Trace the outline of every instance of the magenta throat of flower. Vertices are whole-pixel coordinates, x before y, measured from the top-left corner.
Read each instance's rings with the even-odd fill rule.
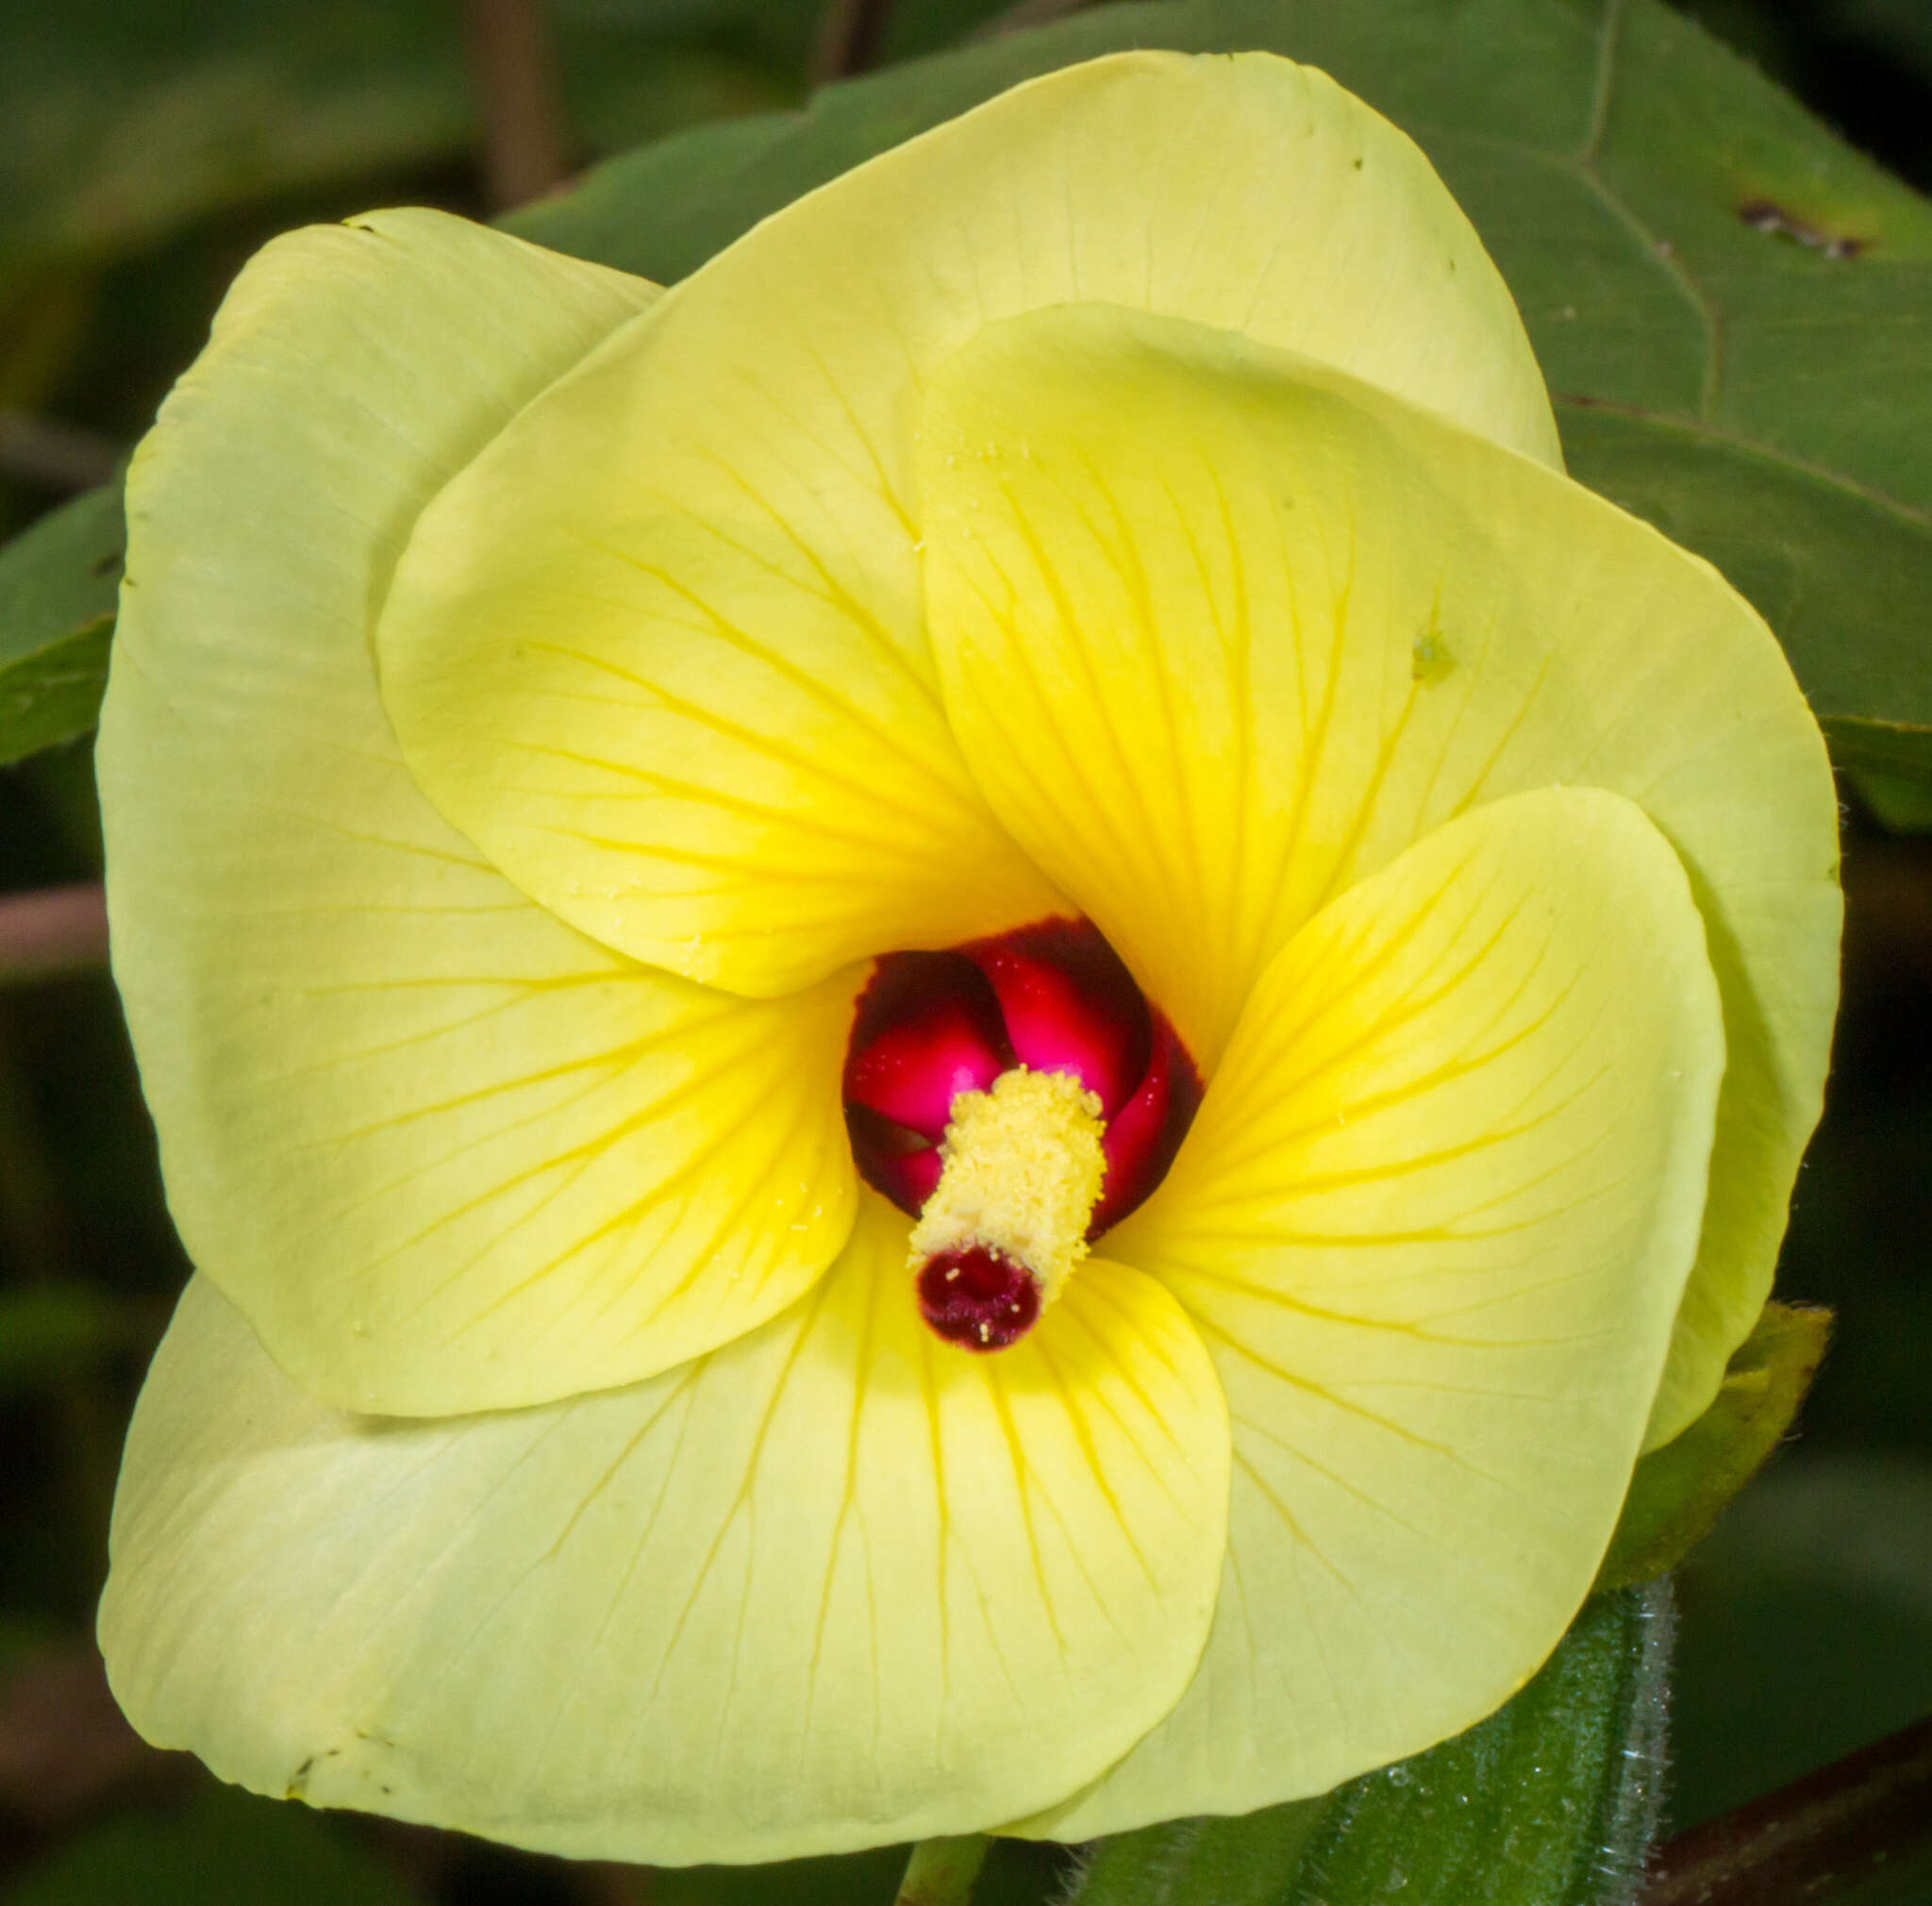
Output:
[[[881,957],[858,1004],[843,1075],[844,1102],[856,1163],[867,1181],[929,1229],[938,1205],[972,1162],[959,1157],[964,1127],[954,1122],[961,1095],[988,1095],[1010,1074],[1061,1075],[1085,1090],[1070,1095],[1096,1116],[1105,1175],[1071,1248],[1076,1254],[1139,1206],[1162,1179],[1199,1105],[1202,1087],[1192,1061],[1164,1016],[1149,1003],[1100,932],[1087,920],[1052,919],[942,952],[897,952]],[[1028,1155],[1024,1138],[1016,1161],[994,1162],[991,1195],[984,1172],[971,1190],[957,1190],[948,1247],[915,1254],[913,1272],[922,1315],[940,1337],[973,1350],[998,1349],[1024,1335],[1058,1291],[1059,1277],[1033,1240],[1032,1184],[1015,1186],[1020,1215],[974,1226],[981,1202],[999,1207],[1000,1178],[1053,1177],[1055,1158]]]

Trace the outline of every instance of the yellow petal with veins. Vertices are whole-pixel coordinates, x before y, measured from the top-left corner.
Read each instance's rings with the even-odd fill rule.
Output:
[[[1114,1761],[1172,1705],[1194,1669],[1209,1622],[1225,1535],[1226,1413],[1203,1346],[1170,1296],[1141,1273],[1092,1261],[1024,1342],[989,1358],[943,1346],[920,1322],[904,1265],[908,1220],[868,1194],[847,1255],[800,1305],[711,1356],[635,1387],[533,1410],[427,1424],[357,1418],[333,1412],[278,1375],[235,1312],[203,1280],[190,1287],[136,1412],[117,1506],[100,1632],[115,1694],[149,1740],[193,1747],[219,1775],[259,1791],[422,1819],[574,1856],[668,1862],[767,1860],[973,1829],[1049,1801]]]
[[[1317,910],[1447,819],[1521,789],[1577,782],[1620,792],[1642,805],[1688,866],[1722,991],[1729,1052],[1706,1232],[1651,1434],[1661,1441],[1704,1407],[1767,1292],[1798,1158],[1819,1112],[1837,980],[1836,801],[1822,740],[1771,631],[1709,566],[1563,477],[1332,372],[1205,327],[1084,305],[1031,315],[985,331],[931,381],[921,441],[928,617],[955,728],[993,809],[1043,870],[1099,926],[1210,1072],[1265,966]]]
[[[1724,1051],[1718,994],[1684,868],[1634,803],[1596,790],[1561,790],[1505,798],[1434,832],[1309,921],[1262,977],[1168,1179],[1107,1246],[1164,1280],[1201,1328],[1228,1396],[1236,1458],[1229,1548],[1217,1625],[1197,1680],[1176,1710],[1091,1793],[1033,1825],[1056,1837],[1079,1838],[1191,1811],[1236,1812],[1319,1791],[1466,1728],[1518,1688],[1555,1645],[1589,1590],[1624,1496],[1697,1241]]]
[[[97,749],[115,968],[160,1145],[171,1207],[191,1255],[249,1317],[282,1365],[325,1397],[363,1408],[426,1413],[519,1405],[640,1378],[754,1328],[806,1289],[843,1246],[857,1195],[837,1082],[855,976],[774,1007],[710,993],[610,953],[530,902],[434,811],[406,770],[377,695],[369,627],[416,510],[527,398],[656,295],[654,288],[436,213],[412,211],[279,239],[247,268],[222,309],[210,346],[172,396],[129,473],[127,577]]]
[[[891,947],[940,947],[1065,909],[989,813],[941,711],[921,610],[913,433],[925,377],[987,323],[1042,306],[1098,298],[1241,329],[1341,365],[1554,464],[1557,453],[1546,398],[1514,308],[1469,225],[1408,139],[1321,75],[1269,56],[1129,54],[1047,75],[871,162],[774,215],[531,407],[424,515],[378,631],[385,697],[412,766],[441,809],[527,891],[586,931],[641,959],[744,994],[774,995]]]

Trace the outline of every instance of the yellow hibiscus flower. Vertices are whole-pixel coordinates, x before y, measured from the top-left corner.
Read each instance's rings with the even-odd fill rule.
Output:
[[[1817,1114],[1836,983],[1836,813],[1824,748],[1773,637],[1712,570],[1563,477],[1546,395],[1501,278],[1417,150],[1324,76],[1274,59],[1127,55],[1031,83],[800,200],[670,293],[437,214],[402,211],[278,240],[246,270],[130,473],[128,576],[99,747],[116,962],[193,1280],[133,1423],[100,1629],[115,1689],[140,1730],[255,1789],[430,1820],[577,1856],[743,1862],[994,1828],[1069,1838],[1313,1793],[1472,1724],[1532,1674],[1586,1596],[1639,1454],[1696,1416],[1763,1301],[1798,1154]]]

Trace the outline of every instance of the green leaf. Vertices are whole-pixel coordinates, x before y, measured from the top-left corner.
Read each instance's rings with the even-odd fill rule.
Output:
[[[227,1902],[262,1902],[262,1906],[417,1906],[418,1896],[394,1873],[360,1847],[347,1829],[298,1806],[225,1789],[207,1794],[175,1814],[136,1814],[87,1831],[26,1869],[0,1893],[0,1906],[125,1906],[137,1898],[144,1906],[227,1906]]]
[[[0,764],[86,732],[94,724],[103,689],[125,540],[119,483],[86,493],[43,518],[0,551]]]
[[[649,1906],[894,1906],[912,1848],[892,1845],[852,1854],[818,1857],[749,1867],[711,1865],[660,1869],[652,1876]],[[1068,1857],[1064,1849],[1048,1844],[997,1840],[970,1895],[972,1906],[1062,1906],[1058,1872]]]
[[[706,1866],[663,1869],[653,1877],[651,1906],[891,1906],[910,1849],[894,1845],[854,1854],[820,1857],[751,1867]]]
[[[44,1283],[0,1289],[0,1400],[62,1381],[70,1373],[132,1343],[136,1335],[123,1311],[108,1298],[83,1285]]]
[[[455,9],[335,0],[282,11],[248,0],[201,0],[190,9],[160,0],[77,0],[58,8],[8,8],[0,32],[0,102],[12,133],[0,159],[0,284],[40,260],[111,259],[225,207],[463,151],[471,125]]]
[[[44,1649],[57,1643],[60,1630],[44,1620],[0,1609],[0,1689],[17,1670]]]
[[[912,1848],[892,1845],[852,1854],[818,1857],[749,1867],[711,1865],[659,1869],[651,1879],[650,1906],[894,1906]],[[996,1840],[971,1895],[972,1906],[1042,1906],[1043,1901],[1060,1902],[1059,1871],[1067,1857],[1063,1849],[1047,1844]]]
[[[1716,563],[1776,629],[1839,764],[1916,779],[1926,775],[1932,722],[1932,670],[1926,663],[1932,619],[1932,519],[1827,473],[1782,460],[1700,424],[1563,402],[1557,410],[1566,459],[1573,476]]]
[[[305,217],[341,215],[400,200],[461,198],[480,143],[461,8],[448,0],[316,0],[283,8],[249,0],[71,0],[58,7],[0,7],[0,410],[79,409],[108,431],[135,426],[148,404],[146,384],[191,356],[240,242]],[[572,165],[708,118],[791,104],[801,86],[820,0],[562,0],[542,8],[556,50],[566,159]]]
[[[1642,1581],[1673,1569],[1711,1529],[1724,1509],[1764,1463],[1790,1428],[1823,1357],[1830,1332],[1831,1312],[1821,1307],[1793,1307],[1768,1303],[1752,1333],[1734,1355],[1718,1396],[1702,1416],[1674,1441],[1641,1458],[1595,1586],[1601,1592]]]
[[[1898,834],[1932,832],[1932,783],[1879,771],[1853,772],[1852,783],[1874,820],[1887,831]]]
[[[1174,0],[1116,6],[826,90],[804,112],[711,125],[605,164],[575,192],[509,221],[525,236],[670,283],[771,211],[862,159],[1036,73],[1120,47],[1268,48],[1323,66],[1418,139],[1478,227],[1515,293],[1553,391],[1575,473],[1717,562],[1777,629],[1843,761],[1932,778],[1932,644],[1924,638],[1932,588],[1932,388],[1922,373],[1932,344],[1932,207],[1828,134],[1769,82],[1658,0]]]
[[[1174,1822],[1101,1842],[1068,1904],[1081,1906],[1376,1906],[1398,1898],[1409,1906],[1597,1906],[1629,1900],[1656,1820],[1673,1615],[1667,1588],[1652,1584],[1591,1601],[1546,1665],[1509,1703],[1471,1730],[1423,1754],[1347,1783],[1330,1796],[1233,1818]]]
[[[770,211],[863,159],[1038,73],[1120,47],[1268,48],[1322,65],[1416,136],[1474,221],[1514,291],[1554,393],[1574,473],[1718,563],[1776,628],[1841,761],[1900,778],[1932,779],[1932,656],[1924,606],[1932,600],[1932,388],[1921,373],[1932,342],[1932,206],[1833,138],[1762,77],[1657,0],[1389,0],[1366,9],[1355,0],[1161,0],[1106,8],[824,90],[805,111],[708,124],[603,165],[574,191],[506,222],[537,242],[668,282],[684,276]]]
[[[473,93],[463,54],[461,9],[443,0],[314,0],[291,8],[245,0],[72,0],[62,7],[11,7],[0,11],[0,293],[23,275],[60,261],[97,263],[145,247],[212,213],[469,157],[476,137]],[[721,0],[680,0],[676,7],[560,6],[551,8],[568,129],[578,147],[605,153],[714,112],[771,108],[792,93],[817,0],[773,0],[754,10]]]
[[[1676,1828],[1689,1828],[1764,1795],[1932,1713],[1932,1462],[1893,1453],[1801,1446],[1784,1456],[1745,1491],[1674,1580],[1683,1613],[1673,1694],[1671,1812]]]

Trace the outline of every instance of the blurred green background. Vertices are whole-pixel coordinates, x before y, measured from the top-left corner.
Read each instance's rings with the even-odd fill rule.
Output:
[[[148,1127],[110,983],[82,974],[0,990],[0,1906],[108,1902],[748,1901],[778,1897],[772,1877],[646,1876],[539,1860],[447,1835],[277,1806],[222,1790],[189,1761],[141,1747],[112,1711],[89,1640],[120,1440],[142,1369],[188,1269],[165,1214]],[[75,0],[0,3],[0,541],[113,469],[200,343],[221,291],[258,242],[287,226],[398,201],[492,212],[457,0]],[[1727,1810],[1932,1710],[1932,1424],[1924,1375],[1932,1318],[1932,838],[1890,829],[1847,790],[1845,1005],[1825,1120],[1801,1177],[1779,1290],[1837,1307],[1838,1336],[1800,1429],[1685,1570],[1669,1818],[1679,1829]],[[816,0],[553,0],[552,25],[571,166],[707,119],[798,103],[870,15]],[[1926,0],[1702,0],[1687,10],[1921,191],[1932,190],[1932,5]],[[79,742],[0,772],[0,893],[87,878],[100,869],[89,747]],[[869,51],[881,63],[947,45],[995,18],[986,0],[897,0]],[[890,1853],[791,1876],[788,1900],[890,1898],[898,1866]],[[1006,1849],[984,1894],[1038,1898],[1051,1856]]]

